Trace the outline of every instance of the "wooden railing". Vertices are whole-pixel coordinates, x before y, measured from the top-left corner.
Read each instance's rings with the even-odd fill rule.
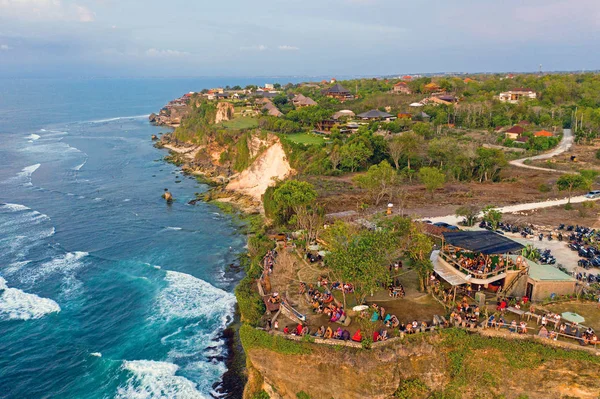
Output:
[[[476,278],[481,279],[486,279],[490,277],[496,276],[507,271],[509,266],[505,266],[501,268],[497,268],[489,272],[485,273],[474,271],[464,267],[451,256],[445,253],[440,251],[440,255],[442,259],[443,259],[448,263],[461,271],[466,274],[471,275]]]

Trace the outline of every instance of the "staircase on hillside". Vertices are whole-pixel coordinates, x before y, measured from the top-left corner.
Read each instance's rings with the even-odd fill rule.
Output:
[[[496,298],[498,299],[511,291],[519,281],[522,277],[528,274],[529,267],[528,267],[519,271],[519,272],[515,278],[507,285],[500,288],[496,294]]]

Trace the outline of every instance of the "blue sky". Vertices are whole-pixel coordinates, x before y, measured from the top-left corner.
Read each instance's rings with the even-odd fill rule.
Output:
[[[563,70],[600,69],[600,54],[597,50],[600,37],[600,0],[254,0],[167,0],[0,0],[0,76],[219,76],[370,75],[449,71],[534,71],[542,63],[544,70]]]

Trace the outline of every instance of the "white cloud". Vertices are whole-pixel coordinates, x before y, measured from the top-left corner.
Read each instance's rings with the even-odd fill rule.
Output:
[[[90,22],[94,21],[95,15],[91,10],[84,6],[74,3],[64,3],[60,0],[0,0],[0,16],[15,19],[29,21],[67,21]]]
[[[13,48],[6,44],[1,44],[0,47],[0,51],[7,51],[12,49]]]
[[[248,46],[240,47],[240,50],[247,51],[265,51],[269,48],[267,46],[260,44],[262,45]]]
[[[295,51],[299,50],[299,48],[295,46],[285,45],[281,45],[277,47],[279,48],[278,49],[282,51]]]
[[[151,48],[147,50],[146,50],[145,54],[148,56],[153,57],[180,57],[192,55],[188,52],[181,51],[169,49],[161,49]]]

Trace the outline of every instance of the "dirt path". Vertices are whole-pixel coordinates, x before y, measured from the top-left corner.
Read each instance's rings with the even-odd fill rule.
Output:
[[[574,142],[574,138],[571,129],[563,129],[563,137],[561,141],[555,149],[549,152],[539,155],[531,157],[524,158],[511,161],[510,164],[514,166],[519,167],[538,170],[551,172],[566,173],[570,173],[569,171],[557,170],[527,165],[524,162],[528,160],[532,161],[535,160],[540,160],[549,159],[553,157],[561,154],[569,150]]]
[[[568,202],[568,198],[561,199],[558,199],[540,202],[519,204],[496,208],[496,209],[502,213],[511,213],[551,207],[563,205]],[[446,216],[428,218],[424,218],[421,220],[430,220],[432,223],[443,222],[455,225],[464,218],[453,215],[448,215]],[[571,203],[579,203],[587,201],[598,201],[600,198],[592,199],[585,198],[585,195],[571,197]],[[482,217],[480,213],[479,217]]]

